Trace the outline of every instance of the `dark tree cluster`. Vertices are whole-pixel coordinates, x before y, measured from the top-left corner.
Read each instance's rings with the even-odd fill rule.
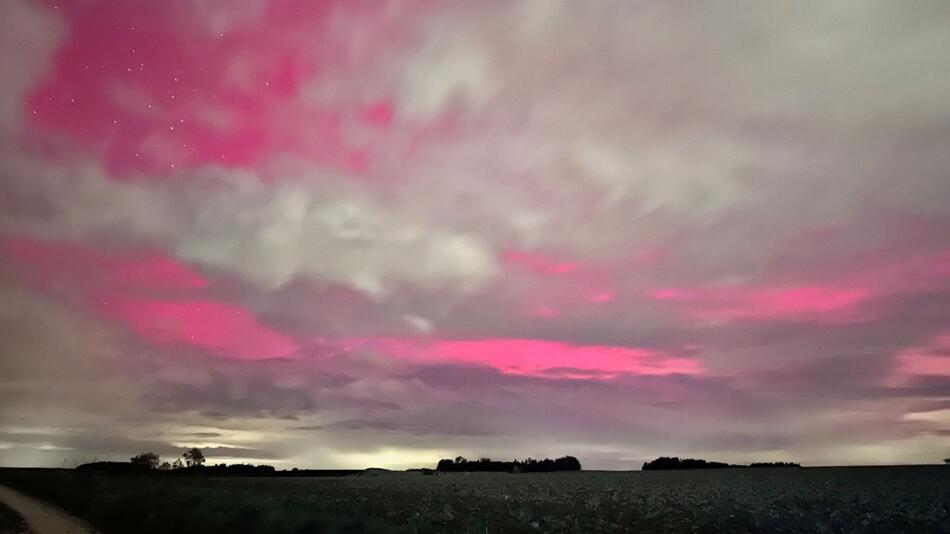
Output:
[[[511,461],[496,461],[485,457],[478,460],[468,460],[461,456],[454,459],[442,459],[437,463],[436,471],[441,472],[498,472],[517,473],[540,472],[571,471],[581,471],[581,464],[575,457],[567,456],[553,460],[549,459],[537,460],[531,458],[521,461],[517,460]]]
[[[187,466],[190,467],[201,466],[205,461],[204,455],[200,449],[196,448],[192,448],[181,455],[185,460]]]
[[[147,452],[133,456],[128,462],[114,462],[108,461],[87,463],[77,466],[77,470],[94,471],[102,473],[146,473],[156,471],[170,471],[183,472],[187,470],[200,469],[205,461],[202,451],[197,448],[191,448],[183,453],[181,458],[176,459],[174,463],[160,462],[160,456],[153,452]]]
[[[151,452],[144,453],[134,456],[129,460],[131,464],[139,465],[147,469],[157,469],[159,466],[159,462],[160,458],[158,454]]]
[[[77,470],[95,472],[103,474],[153,474],[157,475],[167,473],[177,476],[195,476],[280,477],[332,477],[353,475],[363,473],[363,470],[332,469],[297,469],[277,471],[273,465],[229,464],[204,465],[206,459],[199,448],[190,448],[172,463],[162,461],[157,453],[147,452],[134,456],[127,462],[95,462],[78,465]]]
[[[785,467],[788,468],[799,468],[803,467],[798,463],[792,462],[762,462],[760,463],[752,463],[747,467],[756,468]]]
[[[645,462],[642,467],[643,471],[656,470],[677,470],[739,468],[746,467],[762,468],[773,467],[801,467],[801,464],[790,462],[770,462],[754,463],[747,466],[689,458],[681,459],[677,457],[661,457],[651,462]]]
[[[661,457],[651,462],[645,462],[642,467],[643,471],[654,470],[676,470],[699,469],[717,469],[739,467],[728,463],[718,462],[711,462],[701,459],[693,459],[689,458],[681,459],[677,457]]]

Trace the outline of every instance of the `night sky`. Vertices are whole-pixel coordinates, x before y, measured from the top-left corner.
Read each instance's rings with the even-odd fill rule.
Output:
[[[660,454],[738,462],[789,460],[811,465],[937,462],[950,452],[950,2],[862,0],[790,2],[310,0],[3,0],[0,14],[0,464],[58,466],[154,451],[170,459],[192,445],[202,447],[210,461],[309,467],[432,467],[440,457],[578,457],[586,468],[631,469]]]

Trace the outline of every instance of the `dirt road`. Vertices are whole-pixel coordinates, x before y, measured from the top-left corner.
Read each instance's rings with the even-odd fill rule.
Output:
[[[54,506],[21,493],[0,484],[0,501],[21,514],[27,522],[32,534],[92,534],[96,532],[87,523],[70,515]]]

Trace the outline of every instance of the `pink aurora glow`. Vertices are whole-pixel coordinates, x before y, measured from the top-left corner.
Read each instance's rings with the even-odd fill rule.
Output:
[[[933,451],[948,427],[908,427],[901,418],[910,405],[942,406],[950,396],[947,326],[950,322],[950,206],[945,127],[947,54],[932,50],[950,26],[905,6],[852,7],[847,38],[808,9],[794,15],[773,3],[750,3],[742,12],[663,2],[617,2],[596,10],[575,2],[480,2],[301,0],[10,0],[0,3],[0,48],[5,58],[0,101],[0,324],[11,348],[0,369],[40,391],[69,391],[60,375],[29,375],[69,367],[58,360],[67,346],[88,369],[139,393],[140,421],[171,412],[189,414],[178,426],[216,424],[209,416],[272,418],[255,432],[287,427],[289,457],[309,454],[311,430],[342,451],[373,440],[334,443],[326,421],[347,420],[339,437],[386,412],[382,428],[411,430],[381,437],[376,449],[458,447],[458,436],[508,435],[528,455],[567,435],[610,469],[677,442],[697,453],[725,451],[737,462],[785,450],[832,463],[841,459],[809,447],[824,439],[831,451],[892,451],[867,461],[904,462],[899,450]],[[852,435],[816,435],[849,414],[871,414]],[[4,416],[21,418],[22,426],[53,426],[13,397]],[[69,420],[86,399],[44,400],[34,402]],[[87,404],[94,424],[121,417]],[[501,422],[474,423],[483,409]],[[748,33],[765,20],[777,31]],[[117,353],[130,365],[99,362]]]

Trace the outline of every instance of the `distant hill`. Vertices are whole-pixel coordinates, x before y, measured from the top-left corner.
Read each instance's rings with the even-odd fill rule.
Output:
[[[790,462],[775,462],[755,463],[748,465],[741,465],[687,458],[683,459],[676,457],[661,457],[651,462],[645,462],[642,467],[643,471],[658,470],[679,470],[704,469],[745,468],[745,467],[754,468],[778,467],[789,468],[800,468],[801,464]]]

